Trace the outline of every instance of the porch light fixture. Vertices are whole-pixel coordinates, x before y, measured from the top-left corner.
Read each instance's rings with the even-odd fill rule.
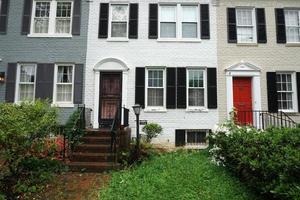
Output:
[[[137,157],[139,157],[139,153],[140,141],[139,124],[139,117],[141,110],[141,106],[138,104],[137,104],[133,106],[132,107],[136,116],[136,151]]]
[[[5,72],[0,72],[0,83],[4,83],[5,81]]]

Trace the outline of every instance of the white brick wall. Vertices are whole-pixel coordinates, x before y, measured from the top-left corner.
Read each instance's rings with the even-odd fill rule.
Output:
[[[129,69],[128,74],[127,93],[127,107],[130,108],[135,102],[135,67],[155,66],[178,67],[194,66],[217,67],[216,30],[216,19],[215,14],[216,10],[215,6],[210,5],[210,22],[211,40],[203,40],[198,43],[174,42],[160,42],[148,39],[148,17],[149,3],[153,3],[158,2],[145,0],[139,1],[130,1],[130,3],[139,2],[139,31],[138,29],[139,39],[130,39],[129,42],[112,42],[105,39],[98,39],[99,10],[100,0],[95,0],[90,3],[90,10],[88,36],[87,61],[86,68],[85,102],[87,107],[94,108],[95,82],[94,84],[95,73],[93,70],[96,64],[105,58],[116,58],[126,63]],[[169,109],[164,113],[142,113],[140,118],[149,122],[155,122],[161,124],[164,129],[163,134],[154,142],[166,144],[174,145],[175,141],[175,129],[211,129],[218,121],[218,113],[217,109],[206,112],[189,113],[184,109],[178,109],[174,110]],[[132,111],[130,113],[130,124],[133,129],[132,132],[135,136],[135,117]],[[187,0],[183,2],[192,2],[209,3],[209,0],[195,1],[191,0]],[[110,1],[105,0],[101,0],[101,3]],[[171,1],[165,0],[165,2]]]

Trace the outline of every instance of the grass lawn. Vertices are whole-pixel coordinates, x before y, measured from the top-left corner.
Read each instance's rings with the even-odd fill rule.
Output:
[[[103,200],[109,199],[116,200],[131,200],[135,199],[142,200],[155,200],[159,199],[164,200],[191,200],[195,199],[204,200],[254,200],[259,198],[246,188],[242,183],[227,172],[226,170],[211,163],[207,151],[178,151],[153,158],[132,169],[112,173],[112,177],[108,186],[100,191],[100,199]]]

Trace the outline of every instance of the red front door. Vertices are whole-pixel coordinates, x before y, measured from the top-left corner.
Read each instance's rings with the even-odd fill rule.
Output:
[[[253,124],[253,115],[251,111],[252,111],[252,86],[251,81],[253,80],[249,77],[234,77],[233,80],[233,96],[234,106],[237,112],[236,117],[236,122],[242,125]]]

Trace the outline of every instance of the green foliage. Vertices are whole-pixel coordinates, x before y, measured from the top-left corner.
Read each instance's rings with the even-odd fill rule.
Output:
[[[224,165],[248,184],[248,185],[264,195],[268,198],[291,199],[297,200],[300,199],[300,128],[289,129],[287,128],[284,129],[272,128],[265,131],[257,131],[256,129],[249,127],[240,127],[233,124],[235,123],[226,123],[222,130],[210,136],[210,142],[213,143],[213,147],[210,151],[212,154],[214,160],[218,163]]]
[[[159,124],[153,123],[148,123],[150,124],[146,124],[143,128],[142,131],[146,133],[146,142],[150,143],[152,139],[156,137],[160,134],[161,134],[163,130],[161,126]]]
[[[75,146],[79,143],[80,139],[84,134],[84,131],[80,128],[82,127],[77,126],[77,123],[79,123],[80,114],[81,114],[79,110],[78,110],[74,112],[73,112],[71,116],[69,118],[65,126],[65,131],[64,129],[67,139],[68,137],[68,142],[72,150],[73,150]]]
[[[229,173],[221,167],[213,165],[209,159],[206,151],[182,151],[167,153],[160,156],[156,156],[132,168],[122,171],[113,173],[108,187],[100,191],[100,196],[101,200],[139,200],[143,199],[148,200],[170,200],[168,199],[177,200],[254,200],[258,198],[248,190],[240,183],[238,179],[231,177]]]
[[[27,173],[24,169],[22,163],[34,157],[42,157],[49,156],[48,152],[49,148],[46,138],[47,138],[56,131],[57,120],[57,109],[50,106],[49,102],[36,100],[35,102],[24,102],[19,104],[1,103],[0,108],[0,156],[4,163],[1,167],[1,186],[9,186],[5,192],[12,196],[20,190],[15,186],[19,184],[22,176]],[[30,189],[35,191],[34,187]]]

